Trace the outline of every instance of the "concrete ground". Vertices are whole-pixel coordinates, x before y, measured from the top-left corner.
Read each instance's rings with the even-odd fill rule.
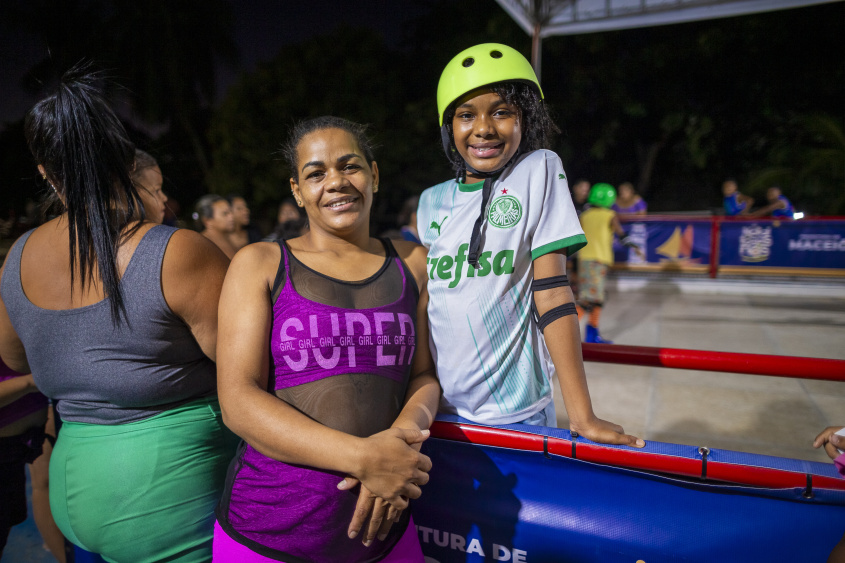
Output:
[[[835,424],[845,425],[845,383],[748,375],[607,364],[589,362],[585,365],[594,408],[599,417],[621,424],[627,432],[645,439],[817,461],[830,462],[824,451],[812,449],[811,442],[823,428]],[[627,276],[612,278],[601,322],[602,336],[619,344],[823,358],[845,359],[845,282],[839,280],[812,282],[648,278]],[[569,427],[559,391],[555,389],[559,427]]]
[[[845,383],[592,363],[585,364],[596,415],[623,425],[626,431],[644,439],[827,462],[829,457],[811,447],[812,440],[825,426],[845,423]],[[845,281],[820,281],[665,278],[627,275],[610,279],[609,294],[601,324],[602,335],[620,344],[811,357],[845,359]],[[54,560],[41,548],[40,538],[31,519],[13,529],[1,563],[46,562]],[[555,390],[559,427],[569,427],[559,390]]]

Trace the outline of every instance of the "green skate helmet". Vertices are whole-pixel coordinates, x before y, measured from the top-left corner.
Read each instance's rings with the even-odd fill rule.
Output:
[[[610,208],[616,200],[616,190],[610,184],[604,183],[598,183],[593,185],[588,197],[588,203],[597,207]]]
[[[453,102],[466,93],[481,87],[505,81],[521,81],[533,85],[542,99],[543,94],[535,73],[529,61],[516,50],[506,45],[494,43],[485,43],[466,49],[453,58],[446,66],[439,80],[437,92],[437,100],[440,126],[443,125],[445,111]]]

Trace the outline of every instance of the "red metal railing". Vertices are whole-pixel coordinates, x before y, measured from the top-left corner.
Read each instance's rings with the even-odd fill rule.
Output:
[[[577,438],[571,440],[471,424],[437,421],[431,427],[433,437],[475,444],[540,452],[618,467],[767,488],[804,488],[810,495],[813,487],[845,491],[845,480],[819,475],[811,475],[803,472],[721,462],[703,457],[681,457],[626,448],[611,447],[590,443]],[[635,346],[582,343],[584,361],[659,367],[839,381],[845,381],[845,360],[823,359]]]
[[[583,357],[585,361],[643,366],[723,372],[836,381],[845,381],[845,360],[737,353],[650,347],[583,343],[582,348]]]
[[[722,462],[711,459],[681,457],[630,449],[613,448],[577,440],[570,440],[504,429],[452,422],[435,421],[431,428],[432,437],[473,444],[547,453],[594,463],[638,470],[662,473],[758,487],[775,488],[800,488],[808,490],[808,483],[813,488],[831,489],[845,491],[845,480],[821,475],[812,475],[802,472]]]

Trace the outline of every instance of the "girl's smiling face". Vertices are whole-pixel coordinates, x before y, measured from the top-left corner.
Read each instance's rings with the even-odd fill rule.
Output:
[[[486,88],[470,92],[457,100],[452,125],[454,143],[460,155],[469,166],[480,172],[493,172],[505,166],[518,150],[522,137],[522,131],[518,107],[509,104],[492,90]],[[484,179],[467,170],[467,180],[480,181]]]
[[[303,137],[297,146],[297,167],[298,179],[291,178],[291,185],[294,195],[302,202],[312,229],[318,228],[325,231],[339,234],[349,232],[359,228],[368,229],[374,186],[378,184],[378,170],[375,162],[369,163],[352,134],[342,129],[330,128],[315,131]]]

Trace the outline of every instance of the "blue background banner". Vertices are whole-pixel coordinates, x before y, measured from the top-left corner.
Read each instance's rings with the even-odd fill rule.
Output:
[[[845,269],[845,221],[824,221],[802,220],[792,221],[723,222],[721,226],[720,249],[720,265],[729,266],[750,266]]]
[[[818,490],[814,499],[804,499],[798,489],[772,490],[681,479],[606,466],[534,452],[489,447],[432,438],[423,444],[423,451],[432,458],[431,480],[423,489],[423,496],[412,503],[413,515],[427,563],[468,562],[620,562],[711,561],[728,562],[769,561],[825,561],[845,530],[845,496],[842,492]]]
[[[680,266],[691,265],[708,265],[710,258],[711,222],[671,221],[650,221],[623,223],[623,227],[632,242],[641,246],[648,264],[676,264]],[[617,241],[614,245],[614,258],[616,263],[641,264],[646,263],[633,250],[623,246]]]

